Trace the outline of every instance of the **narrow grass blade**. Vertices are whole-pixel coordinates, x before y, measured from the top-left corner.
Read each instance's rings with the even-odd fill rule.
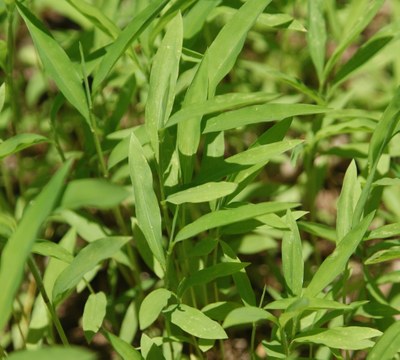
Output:
[[[143,360],[143,358],[139,352],[129,344],[123,340],[111,333],[107,331],[102,332],[107,339],[110,343],[113,348],[122,358],[122,359],[137,360]]]
[[[106,237],[108,238],[99,239],[88,245],[79,252],[71,263],[60,275],[55,282],[53,290],[53,298],[54,302],[58,302],[62,299],[63,295],[75,287],[86,273],[93,269],[98,263],[113,256],[117,251],[131,239],[130,237]]]
[[[82,86],[80,76],[65,52],[52,36],[41,22],[24,6],[19,2],[15,2],[19,12],[27,26],[45,70],[54,81],[67,100],[73,105],[90,124],[89,117],[89,110],[85,93]]]
[[[237,184],[229,182],[210,182],[205,184],[193,187],[173,194],[167,197],[166,201],[177,205],[185,203],[195,203],[208,202],[223,197],[232,193],[237,188]]]
[[[305,296],[310,297],[314,297],[318,294],[338,276],[344,271],[347,263],[352,254],[354,253],[358,245],[362,240],[375,214],[374,212],[365,217],[360,223],[349,232],[347,234],[337,246],[333,253],[326,258],[314,275],[310,283],[305,291]]]
[[[357,178],[357,169],[354,159],[350,164],[345,174],[344,178],[341,192],[338,200],[337,207],[337,218],[336,222],[337,242],[339,243],[347,233],[351,230],[352,226],[352,222],[354,210],[357,202],[361,193],[361,188]]]
[[[243,307],[235,309],[228,314],[223,323],[223,328],[226,328],[234,326],[243,325],[250,325],[261,322],[269,321],[273,323],[277,323],[277,320],[272,314],[265,310],[257,307],[251,306],[246,306],[248,307]]]
[[[274,104],[269,104],[251,106],[237,110],[230,111],[209,119],[207,121],[203,133],[227,130],[236,128],[251,124],[276,121],[295,116],[325,113],[329,110],[328,108],[321,106],[305,104]]]
[[[295,147],[303,142],[302,140],[285,140],[283,141],[277,142],[270,144],[262,145],[254,147],[232,156],[226,159],[225,162],[229,164],[248,165],[264,164],[270,160],[274,157],[283,153]]]
[[[106,180],[100,179],[78,179],[70,182],[65,190],[60,207],[67,209],[74,209],[82,207],[92,207],[102,209],[108,209],[117,206],[128,197],[129,193],[124,187],[112,183]]]
[[[9,239],[2,252],[1,258],[0,269],[0,330],[4,327],[12,311],[12,305],[23,275],[24,269],[24,264],[33,246],[41,227],[57,203],[63,188],[64,183],[71,165],[70,160],[58,171],[26,210],[17,228],[13,234]]]
[[[187,290],[191,287],[198,285],[207,284],[221,277],[232,275],[240,271],[250,264],[249,263],[231,262],[224,262],[199,270],[183,280],[178,286],[177,295],[181,298],[185,292]]]
[[[24,149],[34,145],[49,141],[49,139],[43,136],[36,134],[26,133],[18,134],[0,143],[0,160],[8,156],[18,152]]]
[[[215,211],[211,213],[204,215],[190,224],[184,227],[177,235],[175,240],[176,242],[181,241],[213,228],[215,228],[234,223],[240,221],[253,218],[261,215],[283,211],[299,205],[295,203],[291,203],[269,202],[270,203],[250,204],[244,205],[237,208],[228,209]]]
[[[96,360],[97,358],[96,354],[88,351],[87,349],[75,347],[69,347],[67,348],[59,346],[50,347],[41,349],[32,349],[14,352],[8,355],[7,359],[14,360],[55,360],[53,359],[61,360],[69,360],[73,359],[86,360]]]
[[[161,216],[157,198],[153,188],[153,179],[151,171],[144,154],[143,149],[136,136],[132,133],[130,141],[129,160],[130,174],[135,197],[135,209],[139,227],[143,233],[153,254],[165,270],[165,256],[162,244]]]
[[[273,93],[256,92],[254,93],[231,93],[222,95],[218,95],[206,101],[186,106],[182,109],[172,115],[166,124],[166,128],[177,124],[193,116],[202,116],[216,112],[220,112],[251,105],[270,101],[276,99],[280,95]]]
[[[329,240],[335,242],[337,242],[336,230],[325,225],[317,223],[305,221],[299,221],[298,224],[300,230],[304,231],[319,237],[323,239]]]
[[[149,92],[146,105],[145,122],[149,136],[157,161],[159,160],[159,130],[164,127],[171,113],[175,97],[175,89],[178,76],[180,59],[182,50],[183,28],[182,18],[179,12],[174,19],[169,24],[166,33],[154,59],[150,75]]]
[[[170,310],[166,310],[166,315],[169,316],[172,323],[191,335],[204,339],[223,339],[227,338],[227,335],[222,327],[216,321],[212,320],[199,310],[184,304],[172,305]]]
[[[132,42],[139,37],[141,33],[145,30],[167,4],[169,0],[153,0],[145,9],[132,19],[132,20],[124,30],[120,33],[118,37],[107,49],[107,53],[102,59],[98,69],[93,80],[93,92],[95,92],[104,81],[115,64],[124,53]]]
[[[89,3],[84,0],[67,0],[69,4],[73,6],[76,10],[91,22],[94,26],[102,31],[106,34],[115,39],[120,33],[120,29],[97,7]]]
[[[400,352],[400,322],[398,321],[392,324],[383,334],[378,340],[369,353],[366,360],[390,360],[394,358],[394,356]]]
[[[166,289],[161,288],[153,291],[145,297],[140,307],[139,312],[139,317],[140,329],[143,330],[150,326],[158,317],[163,309],[163,308],[167,306],[168,302],[172,295],[170,291]]]
[[[298,297],[302,291],[304,272],[304,263],[302,253],[302,243],[297,225],[290,210],[288,210],[286,214],[286,220],[291,230],[284,232],[282,243],[282,265],[285,282],[290,294]]]
[[[343,53],[346,49],[357,37],[367,26],[375,16],[384,3],[384,0],[369,0],[367,5],[365,9],[359,9],[357,16],[355,18],[347,19],[346,24],[347,22],[348,28],[343,33],[346,35],[342,37],[340,42],[326,64],[324,71],[324,77],[327,78],[327,77]],[[349,15],[353,15],[351,11]]]
[[[333,81],[333,85],[337,85],[341,83],[345,80],[359,68],[366,63],[376,55],[383,48],[392,41],[399,32],[398,24],[391,24],[388,28],[384,28],[372,37],[364,44],[360,47],[357,51],[338,71]]]
[[[307,34],[308,46],[312,60],[316,69],[320,84],[322,80],[325,58],[325,50],[327,37],[326,28],[323,12],[324,12],[324,0],[308,0],[308,24],[309,28]]]
[[[104,292],[100,292],[95,294],[91,294],[86,302],[84,309],[82,320],[82,327],[84,331],[86,340],[90,342],[95,334],[98,332],[103,322],[103,320],[106,314],[107,300],[106,296]]]
[[[321,344],[332,348],[344,350],[362,350],[373,346],[374,342],[369,339],[382,335],[383,334],[379,330],[367,327],[362,327],[351,326],[347,327],[340,327],[329,329],[317,329],[301,334],[293,340],[297,343],[302,343]]]

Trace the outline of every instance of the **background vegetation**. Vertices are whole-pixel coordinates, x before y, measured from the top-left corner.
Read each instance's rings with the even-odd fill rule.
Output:
[[[399,165],[400,71],[400,4],[397,0],[310,1],[280,0],[108,0],[1,0],[0,5],[0,155],[1,159],[0,228],[0,358],[5,359],[216,359],[394,359],[400,348],[400,267],[400,169]]]

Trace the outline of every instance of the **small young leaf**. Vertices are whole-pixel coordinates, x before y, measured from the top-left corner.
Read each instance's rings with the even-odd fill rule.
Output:
[[[180,305],[173,305],[165,311],[167,316],[169,316],[171,322],[186,332],[196,337],[204,339],[226,339],[227,335],[222,327],[216,321],[212,320],[199,310],[181,303]]]
[[[129,159],[130,175],[134,191],[136,216],[138,221],[138,225],[144,235],[153,254],[165,270],[165,258],[162,241],[161,216],[157,198],[153,186],[153,179],[150,167],[147,162],[141,144],[133,132],[130,140]]]
[[[82,327],[84,331],[86,339],[90,343],[93,337],[99,330],[102,324],[104,318],[106,314],[107,300],[106,295],[102,292],[100,292],[95,294],[91,294],[86,302],[84,309],[82,321]]]
[[[88,245],[79,252],[71,263],[60,275],[55,282],[53,290],[53,301],[58,302],[61,300],[64,294],[75,287],[86,273],[93,269],[98,263],[112,256],[124,245],[132,238],[128,237],[108,237],[106,238],[100,239],[93,242]]]
[[[169,298],[173,295],[170,291],[166,289],[161,288],[153,291],[145,297],[140,307],[139,313],[139,317],[140,329],[143,330],[150,326],[158,317],[163,309],[163,308],[167,306]]]
[[[371,256],[363,262],[367,265],[375,264],[379,263],[393,260],[398,259],[400,259],[400,247],[396,246],[389,249],[382,250],[378,251]]]
[[[204,184],[190,188],[186,190],[181,191],[168,196],[166,201],[175,204],[192,203],[196,203],[207,202],[212,201],[230,194],[237,188],[237,184],[229,182],[211,182]]]
[[[0,143],[0,159],[20,151],[31,146],[41,143],[50,141],[49,139],[41,135],[25,133],[26,134],[18,134]]]
[[[70,252],[63,247],[56,243],[47,240],[43,240],[39,239],[41,240],[36,240],[32,248],[32,252],[36,254],[44,256],[52,257],[67,263],[71,263],[74,257]]]

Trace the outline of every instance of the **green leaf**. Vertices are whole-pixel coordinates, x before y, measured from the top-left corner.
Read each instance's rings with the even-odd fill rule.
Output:
[[[400,321],[395,322],[387,329],[385,331],[370,351],[367,357],[367,360],[390,360],[394,358],[394,356],[400,352]]]
[[[55,258],[62,261],[67,263],[71,263],[74,257],[70,252],[58,244],[47,240],[38,239],[40,240],[36,240],[32,248],[32,252],[40,255]]]
[[[390,140],[393,135],[397,132],[398,123],[400,118],[400,87],[398,87],[393,98],[383,114],[381,119],[377,125],[370,141],[369,153],[368,154],[369,166],[371,167],[378,161]]]
[[[183,29],[182,18],[179,12],[169,24],[166,33],[154,59],[150,75],[149,92],[146,104],[145,123],[157,161],[159,161],[159,130],[163,128],[169,117],[174,103],[176,82],[178,77],[179,67],[182,49]]]
[[[339,275],[343,272],[350,257],[355,251],[358,245],[362,240],[375,214],[374,211],[368,215],[354,228],[349,232],[347,234],[337,246],[335,250],[325,259],[313,277],[304,294],[307,297],[314,297],[319,293]]]
[[[244,44],[248,32],[251,28],[259,15],[272,0],[250,0],[245,2],[235,14],[221,30],[206,52],[199,66],[194,80],[188,90],[185,97],[184,107],[197,103],[202,102],[214,96],[217,85],[229,72],[232,68]],[[201,130],[200,128],[201,116],[192,116],[179,124],[178,129],[178,148],[181,155],[181,166],[185,184],[191,180],[193,168],[193,156],[196,152],[200,141]]]
[[[145,297],[140,307],[139,313],[139,317],[140,329],[143,330],[150,326],[158,317],[163,309],[163,308],[167,306],[169,298],[173,295],[170,291],[166,289],[161,288],[153,291]]]
[[[307,221],[299,221],[298,224],[299,229],[303,231],[307,232],[311,234],[322,238],[328,240],[335,242],[337,241],[336,232],[335,230],[325,225],[317,223]]]
[[[37,144],[50,141],[49,139],[43,136],[29,133],[23,134],[18,134],[0,143],[0,159],[4,158],[10,155],[18,152],[24,149]]]
[[[254,165],[260,163],[264,163],[268,161],[272,158],[297,146],[303,142],[302,140],[285,140],[269,144],[256,146],[225,159],[225,163],[232,163],[242,165]]]
[[[190,188],[186,190],[180,191],[171,195],[167,197],[166,201],[177,205],[185,203],[195,203],[208,202],[223,197],[232,193],[237,188],[237,184],[229,182],[211,182]]]
[[[327,112],[329,109],[325,107],[321,106],[305,104],[281,104],[272,103],[268,104],[251,106],[240,109],[227,112],[207,120],[203,133],[206,133],[233,129],[251,124],[258,123],[277,121],[290,117],[303,115],[318,114]]]
[[[52,36],[41,22],[24,6],[19,2],[15,2],[21,16],[24,20],[32,37],[35,47],[43,64],[44,68],[47,73],[54,81],[67,100],[78,110],[85,119],[89,122],[89,110],[85,93],[82,86],[80,76],[65,52]]]
[[[0,114],[2,111],[4,106],[5,100],[6,89],[5,82],[2,82],[4,83],[0,85]]]
[[[216,321],[212,320],[199,310],[184,304],[177,305],[173,305],[165,311],[168,316],[170,316],[170,321],[177,326],[186,332],[196,337],[204,339],[226,339],[227,335],[222,327]]]
[[[61,208],[72,209],[83,207],[92,207],[102,209],[108,209],[117,206],[128,197],[129,193],[126,189],[119,185],[114,184],[104,179],[81,179],[77,180],[74,180],[69,183],[64,193],[61,203]]]
[[[400,222],[395,223],[382,226],[376,229],[371,230],[368,234],[366,238],[366,240],[388,238],[398,236],[400,235]]]
[[[302,310],[346,310],[352,308],[348,305],[332,300],[320,298],[314,298],[294,297],[292,298],[286,298],[277,300],[270,303],[265,306],[264,309],[283,310],[287,309],[300,300],[301,300],[302,304]]]
[[[357,178],[357,169],[354,159],[350,164],[345,174],[344,178],[341,192],[338,200],[337,207],[337,217],[336,224],[337,242],[339,243],[347,233],[351,230],[352,226],[352,222],[354,211],[358,200],[361,193],[361,188]]]
[[[0,306],[0,330],[4,327],[12,311],[12,305],[23,276],[25,262],[30,253],[35,241],[42,226],[58,202],[66,178],[72,162],[68,161],[51,179],[31,204],[27,207],[17,228],[8,241],[3,250],[1,255],[0,270]]]
[[[139,227],[143,233],[153,254],[165,270],[165,257],[162,245],[162,239],[161,216],[157,198],[153,188],[153,179],[151,171],[146,159],[141,144],[133,132],[130,139],[129,160],[130,174],[134,192],[135,200],[135,209]]]
[[[195,103],[184,107],[179,111],[172,115],[166,124],[166,128],[177,124],[191,117],[198,116],[202,116],[216,112],[220,112],[255,104],[267,102],[275,99],[280,96],[278,94],[261,92],[255,92],[253,93],[231,93],[222,95],[218,95],[206,101],[199,103]]]
[[[188,277],[182,280],[178,287],[177,293],[178,297],[182,297],[185,291],[189,289],[190,287],[198,285],[207,284],[221,277],[232,275],[240,271],[251,263],[231,262],[225,262],[223,263],[219,263],[197,271]]]
[[[91,22],[94,26],[102,31],[106,34],[115,39],[120,33],[120,29],[97,7],[84,1],[80,0],[67,0],[69,4],[70,4],[81,14]]]
[[[282,240],[282,265],[285,282],[291,295],[299,296],[301,294],[304,274],[304,263],[302,253],[302,243],[297,225],[290,210],[287,210],[286,217],[287,222],[290,228],[290,231],[285,231]]]
[[[390,42],[391,42],[398,33],[398,24],[393,24],[385,28],[380,31],[370,38],[366,43],[359,47],[356,53],[340,68],[335,77],[333,83],[335,85],[342,83],[346,78],[363,65],[367,62],[374,56],[383,48]]]
[[[63,295],[75,287],[86,273],[93,269],[100,262],[111,257],[124,245],[132,238],[129,237],[108,237],[97,240],[84,247],[76,256],[69,266],[62,272],[56,280],[53,290],[53,301],[58,302],[62,299]]]
[[[306,343],[321,344],[332,348],[344,350],[359,350],[368,348],[373,346],[374,342],[368,339],[382,335],[381,331],[372,328],[364,327],[348,326],[350,327],[338,327],[330,329],[317,329],[298,335],[293,341],[300,343]]]
[[[107,300],[106,296],[104,292],[100,292],[95,294],[91,294],[86,302],[84,309],[82,321],[82,327],[84,331],[87,341],[90,342],[95,334],[98,332],[101,327],[104,318],[106,314]]]
[[[327,78],[327,77],[343,53],[346,49],[368,25],[377,13],[383,4],[385,0],[369,0],[367,5],[365,9],[357,9],[357,13],[349,12],[349,16],[352,16],[352,18],[346,18],[346,29],[342,30],[343,36],[342,35],[341,40],[326,64],[324,72],[324,77]],[[357,2],[356,5],[361,2]]]
[[[53,359],[62,360],[69,360],[73,359],[86,360],[96,360],[97,356],[93,353],[89,352],[87,349],[75,347],[68,347],[55,346],[41,349],[33,349],[14,352],[9,355],[6,359],[15,360],[55,360]]]
[[[307,33],[308,46],[311,58],[317,71],[317,74],[320,81],[321,82],[323,76],[323,72],[325,59],[325,51],[327,36],[325,22],[323,14],[324,8],[324,0],[308,0],[308,21],[309,29]]]
[[[184,240],[194,236],[202,232],[210,229],[227,225],[236,222],[256,217],[262,215],[282,211],[296,206],[299,204],[293,203],[266,202],[268,203],[250,204],[244,205],[237,208],[214,211],[214,212],[204,215],[190,224],[184,227],[177,235],[175,240],[176,242]]]
[[[368,265],[389,261],[397,259],[400,259],[400,246],[396,246],[389,249],[381,250],[376,252],[371,256],[364,261],[365,264]]]
[[[95,92],[106,78],[113,67],[118,60],[124,53],[132,42],[139,37],[141,33],[145,30],[167,4],[170,0],[153,0],[146,8],[134,17],[131,21],[122,31],[117,38],[107,49],[106,55],[102,58],[101,62],[93,80],[93,92]]]
[[[252,324],[259,322],[270,321],[274,323],[278,323],[275,317],[267,311],[263,309],[257,307],[251,306],[247,306],[245,307],[237,308],[230,312],[226,317],[223,323],[223,327],[226,328],[239,325]]]
[[[111,333],[107,331],[102,332],[107,339],[110,343],[114,350],[125,360],[143,360],[143,358],[138,351],[129,344],[123,340]]]

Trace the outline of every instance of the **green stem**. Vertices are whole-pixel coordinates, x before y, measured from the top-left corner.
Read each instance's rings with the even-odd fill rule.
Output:
[[[100,167],[103,175],[106,179],[109,175],[108,170],[105,163],[99,137],[97,125],[93,115],[93,107],[87,75],[86,70],[84,56],[82,46],[79,42],[79,47],[81,59],[81,65],[83,78],[87,101],[89,109],[89,123],[91,132],[93,136],[94,141],[97,154],[100,162]]]
[[[46,291],[41,277],[40,272],[34,259],[31,256],[28,260],[28,265],[30,269],[38,287],[40,293],[49,312],[52,319],[54,325],[62,342],[64,346],[69,346],[69,343],[63,328],[57,315],[55,309],[48,296]]]

